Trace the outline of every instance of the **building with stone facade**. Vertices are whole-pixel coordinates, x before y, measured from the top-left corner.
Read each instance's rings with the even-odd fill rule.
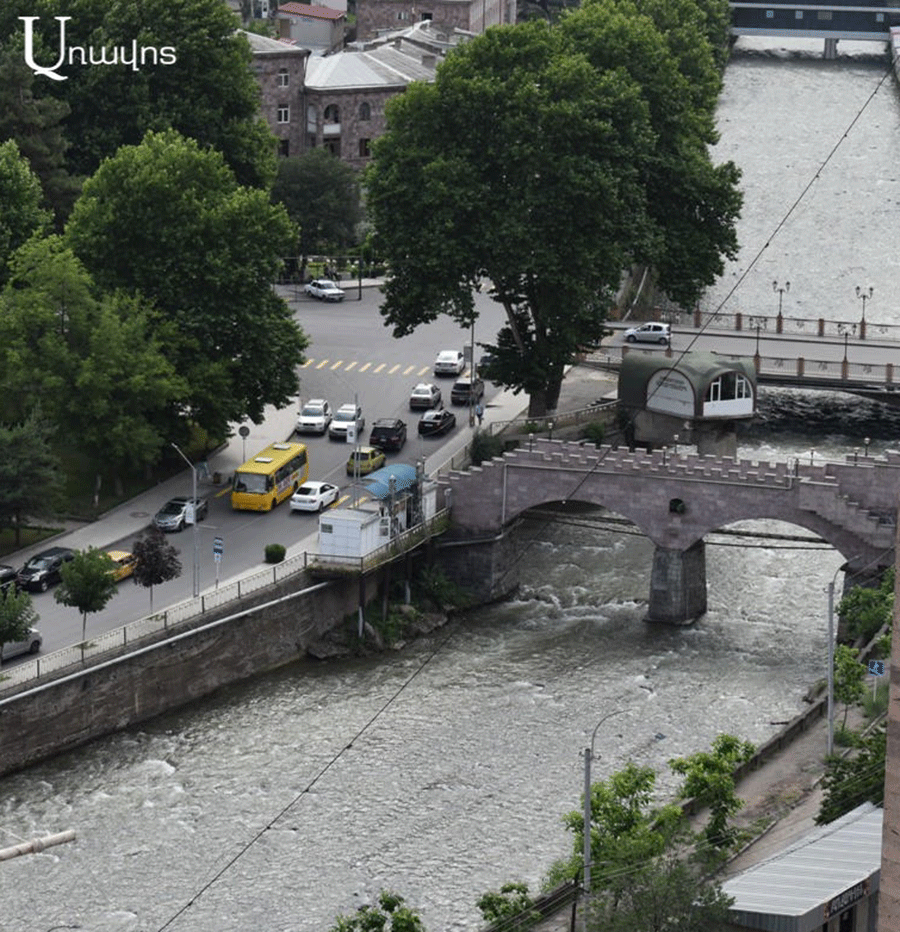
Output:
[[[517,12],[516,0],[357,0],[357,39],[362,40],[371,39],[384,33],[420,22],[431,22],[439,28],[460,30],[480,34],[488,27],[516,22]]]
[[[346,22],[346,12],[329,6],[317,5],[295,2],[290,2],[277,7],[276,20],[279,38],[293,42],[302,47],[324,54],[338,50],[343,47]]]

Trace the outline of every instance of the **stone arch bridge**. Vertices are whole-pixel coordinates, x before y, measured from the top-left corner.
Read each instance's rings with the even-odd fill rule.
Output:
[[[441,482],[449,491],[452,525],[446,548],[454,574],[475,584],[486,595],[499,595],[516,558],[505,531],[527,510],[550,502],[577,501],[598,505],[629,519],[655,544],[647,620],[683,624],[693,620],[707,609],[704,536],[734,522],[750,519],[776,519],[801,526],[823,538],[844,556],[848,569],[872,578],[894,562],[898,491],[900,487],[900,451],[874,457],[852,454],[845,460],[812,465],[797,459],[781,462],[761,462],[659,450],[652,453],[572,442],[535,439],[527,448],[517,449],[464,472],[454,472]]]

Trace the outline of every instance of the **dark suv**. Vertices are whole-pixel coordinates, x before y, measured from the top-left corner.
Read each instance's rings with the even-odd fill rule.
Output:
[[[72,560],[76,553],[69,548],[53,547],[32,557],[18,572],[17,581],[19,587],[30,590],[45,591],[53,584],[60,581],[60,570],[63,564]]]
[[[398,451],[403,447],[407,438],[407,426],[405,422],[399,419],[389,418],[382,418],[375,421],[370,432],[369,443],[383,451],[391,450]]]

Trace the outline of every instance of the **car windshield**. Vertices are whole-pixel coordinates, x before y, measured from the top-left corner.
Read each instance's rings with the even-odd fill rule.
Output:
[[[26,569],[46,569],[50,564],[50,558],[34,557],[27,562]]]
[[[318,285],[322,288],[332,289],[336,289],[337,287],[333,281],[329,280],[320,280]]]
[[[307,405],[302,410],[301,414],[305,416],[321,416],[323,413],[323,407],[318,405]]]
[[[179,514],[184,510],[185,506],[184,504],[174,502],[170,502],[165,505],[161,511],[162,514],[173,515]]]
[[[245,473],[240,471],[235,473],[233,490],[238,492],[259,493],[263,493],[267,491],[267,476],[254,473]]]
[[[299,488],[296,494],[300,496],[314,496],[318,491],[316,487],[307,485],[304,485]]]
[[[351,421],[355,420],[355,412],[351,411],[345,411],[339,410],[335,416],[334,420],[341,421]]]

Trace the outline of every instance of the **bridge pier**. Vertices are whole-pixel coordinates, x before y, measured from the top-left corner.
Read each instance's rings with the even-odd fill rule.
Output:
[[[824,60],[833,60],[837,58],[837,44],[839,40],[835,38],[826,38],[824,41]]]
[[[704,542],[700,540],[686,550],[676,550],[657,546],[654,554],[651,578],[649,603],[646,621],[680,625],[690,624],[707,610],[707,592]]]

